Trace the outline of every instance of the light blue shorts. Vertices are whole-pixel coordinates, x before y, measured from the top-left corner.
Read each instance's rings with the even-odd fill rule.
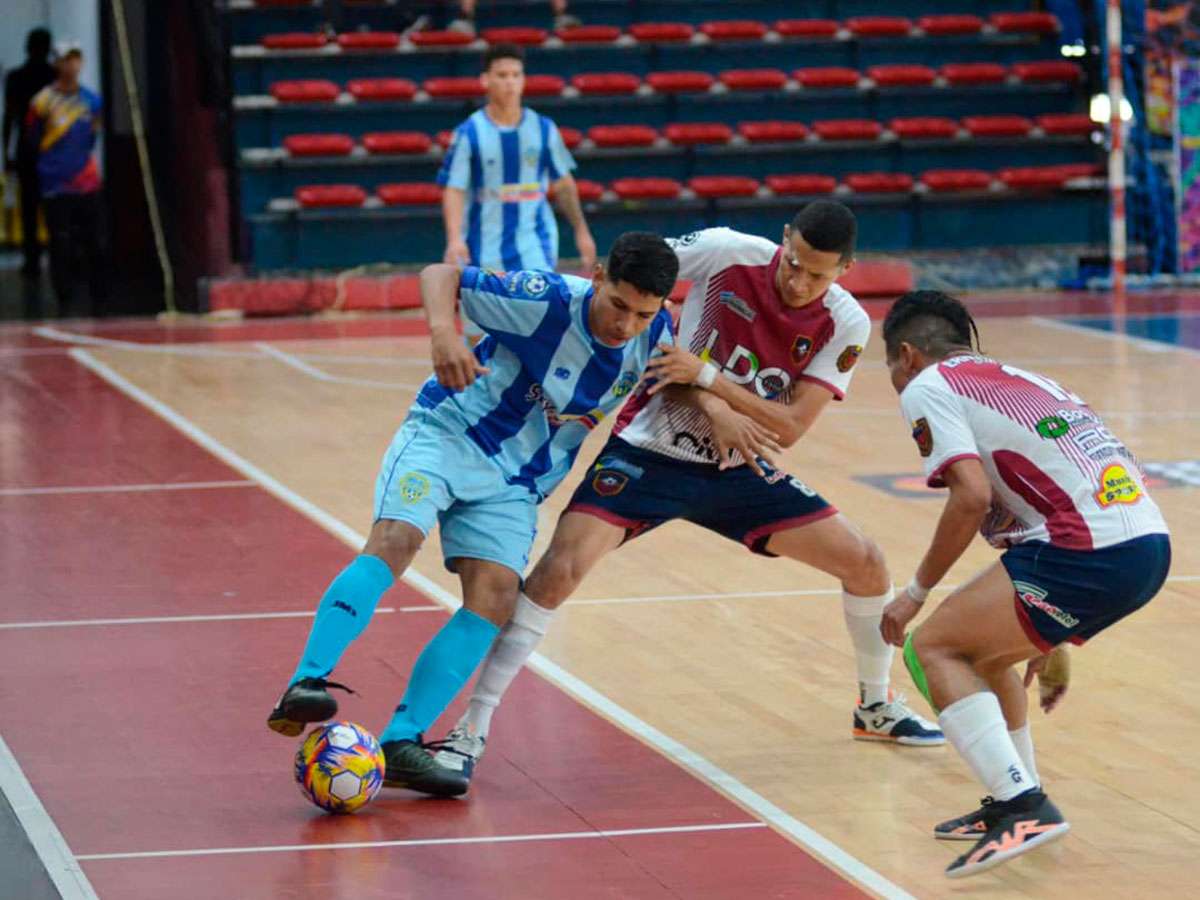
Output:
[[[440,526],[443,555],[447,569],[454,571],[453,560],[460,557],[492,561],[507,567],[522,575],[527,565],[537,526],[537,499],[526,487],[507,484],[500,469],[469,439],[442,426],[422,409],[414,409],[398,430],[384,456],[375,489],[374,518],[403,521],[417,527],[427,537],[436,522]]]

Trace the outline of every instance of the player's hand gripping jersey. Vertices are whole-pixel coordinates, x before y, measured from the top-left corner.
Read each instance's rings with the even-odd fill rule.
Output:
[[[902,409],[923,459],[930,487],[944,487],[943,472],[955,461],[971,457],[980,459],[993,487],[993,506],[981,529],[986,540],[1000,548],[1031,541],[1046,541],[1060,547],[1077,550],[1099,549],[1145,535],[1168,532],[1158,507],[1148,495],[1137,459],[1083,400],[1045,377],[972,354],[955,356],[926,369],[907,386],[901,396]]]
[[[818,382],[841,400],[871,331],[868,317],[851,294],[834,283],[822,297],[800,308],[785,307],[774,284],[782,247],[770,241],[726,228],[711,228],[669,241],[680,261],[679,278],[693,282],[682,311],[676,343],[720,367],[724,377],[765,398],[787,404],[798,381]],[[717,463],[717,452],[707,418],[698,410],[670,401],[662,393],[651,397],[640,391],[622,410],[613,433],[630,444],[684,461]]]

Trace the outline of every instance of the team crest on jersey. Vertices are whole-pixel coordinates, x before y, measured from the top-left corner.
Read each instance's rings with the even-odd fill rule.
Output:
[[[921,457],[929,457],[932,453],[934,441],[931,429],[926,419],[922,417],[917,419],[912,425],[912,434],[913,438],[917,444]]]
[[[619,379],[612,389],[613,396],[618,398],[623,397],[631,393],[638,381],[638,375],[634,372],[627,371],[622,373]]]
[[[836,366],[839,372],[845,373],[852,369],[857,362],[863,350],[863,345],[848,345],[838,357],[836,362]]]
[[[805,335],[797,335],[793,341],[790,350],[790,355],[794,364],[798,366],[803,364],[809,355],[813,346],[813,342],[811,338]]]
[[[425,498],[430,493],[430,484],[428,478],[418,472],[409,472],[401,477],[398,486],[401,499],[407,504],[414,504]]]
[[[755,310],[742,298],[732,291],[721,291],[718,298],[720,303],[728,308],[738,316],[749,322],[753,322],[757,315]]]
[[[1094,495],[1097,502],[1101,507],[1107,507],[1114,504],[1129,504],[1136,503],[1143,495],[1141,487],[1125,467],[1121,464],[1113,464],[1105,467],[1100,480],[1100,490]]]
[[[592,481],[592,486],[595,492],[601,496],[610,497],[619,494],[627,485],[629,477],[626,473],[605,469],[596,473]]]
[[[523,274],[520,286],[520,292],[531,298],[537,298],[544,294],[549,288],[549,281],[545,276],[537,272],[528,272]]]

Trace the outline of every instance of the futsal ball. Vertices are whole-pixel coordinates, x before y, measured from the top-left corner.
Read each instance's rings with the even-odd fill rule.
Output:
[[[295,760],[295,777],[304,795],[318,807],[332,813],[352,813],[367,804],[381,790],[385,769],[385,759],[377,738],[360,725],[349,722],[339,722],[316,727],[305,739],[297,752]]]

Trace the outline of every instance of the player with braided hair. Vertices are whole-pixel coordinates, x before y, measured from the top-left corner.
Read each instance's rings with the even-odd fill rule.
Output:
[[[1040,787],[1028,725],[1025,689],[1060,644],[1083,642],[1146,604],[1160,590],[1170,565],[1168,528],[1147,490],[1137,460],[1084,401],[1047,378],[981,356],[974,322],[962,302],[937,291],[918,291],[899,298],[886,316],[883,333],[890,376],[923,460],[929,485],[951,490],[932,541],[911,582],[885,610],[880,630],[888,641],[904,648],[904,659],[918,688],[938,713],[942,731],[990,792],[979,810],[934,827],[935,838],[977,842],[945,870],[951,878],[975,874],[1065,834],[1070,826]],[[953,593],[906,640],[905,629],[928,595],[962,554],[978,530],[1003,553],[999,561]],[[1061,690],[1042,701],[1048,712],[1061,696]],[[1013,666],[1028,660],[1024,683]]]

